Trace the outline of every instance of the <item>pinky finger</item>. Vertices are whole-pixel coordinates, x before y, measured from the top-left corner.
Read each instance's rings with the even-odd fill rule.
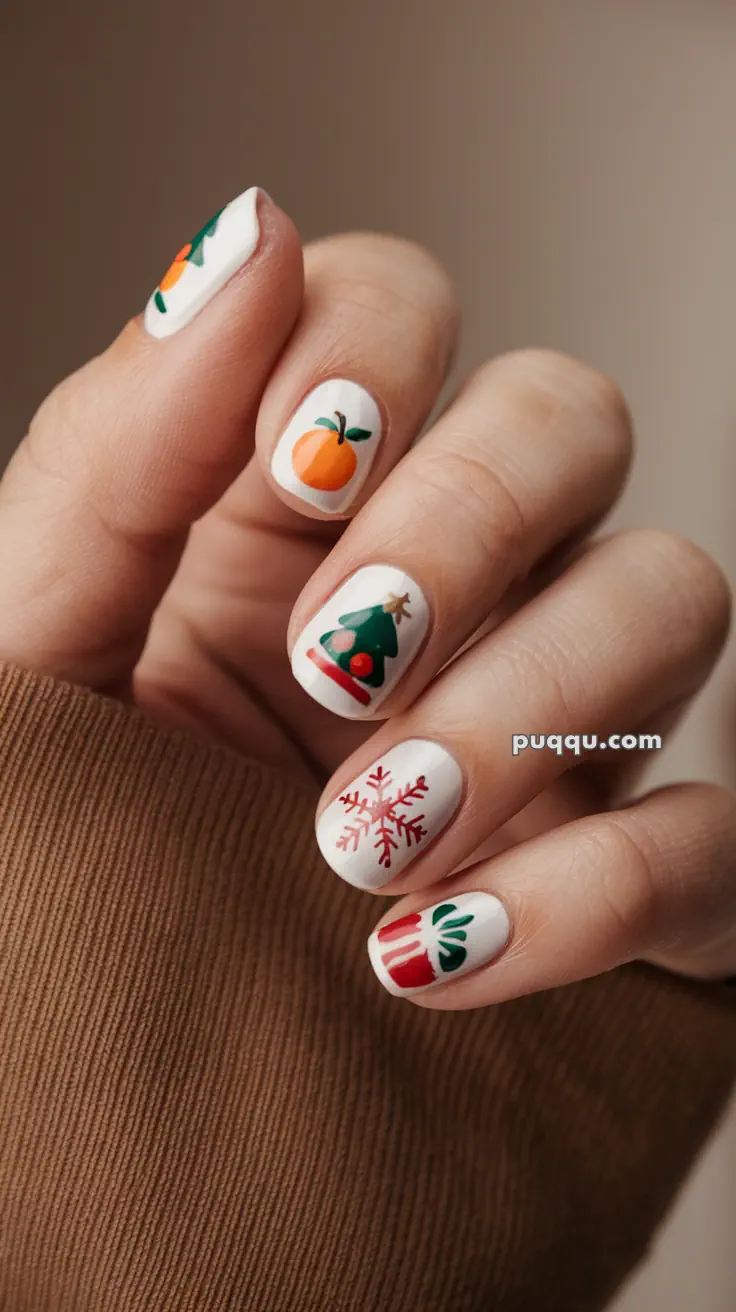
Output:
[[[580,819],[466,870],[442,883],[442,896],[428,906],[425,890],[402,899],[376,928],[369,941],[369,957],[379,979],[390,992],[436,1009],[457,1010],[485,1006],[593,976],[635,959],[645,959],[682,974],[705,979],[736,975],[736,796],[714,785],[688,784],[658,790],[625,809]]]

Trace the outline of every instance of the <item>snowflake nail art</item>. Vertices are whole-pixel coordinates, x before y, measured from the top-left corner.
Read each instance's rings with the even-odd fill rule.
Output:
[[[495,959],[507,944],[510,928],[507,914],[501,902],[490,893],[475,891],[458,895],[420,911],[408,914],[388,923],[371,936],[368,947],[370,959],[376,973],[388,991],[397,996],[420,993],[438,984],[450,981]]]
[[[365,889],[376,889],[393,879],[445,826],[457,808],[462,790],[462,772],[453,757],[440,745],[429,740],[413,739],[399,744],[352,782],[324,811],[317,822],[317,841],[328,864],[348,882]]]
[[[416,846],[428,831],[421,825],[425,814],[415,815],[408,814],[412,806],[428,792],[429,786],[424,775],[419,775],[413,784],[409,783],[393,792],[391,771],[380,765],[367,778],[366,787],[373,792],[370,796],[362,795],[358,789],[341,795],[338,800],[352,820],[344,825],[342,833],[336,841],[337,850],[357,852],[363,839],[375,834],[374,848],[378,850],[378,864],[389,869],[392,864],[392,852],[398,849],[401,842],[408,850],[414,842]]]

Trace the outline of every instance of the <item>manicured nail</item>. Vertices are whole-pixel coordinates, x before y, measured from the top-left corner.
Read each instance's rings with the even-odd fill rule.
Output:
[[[306,626],[297,640],[292,655],[292,670],[296,679],[315,700],[328,709],[347,718],[360,718],[372,714],[399,679],[418,651],[428,627],[429,609],[421,589],[406,573],[392,566],[371,565],[359,569],[344,583]]]
[[[389,882],[425,849],[442,830],[456,811],[462,791],[463,777],[459,765],[446,749],[431,740],[411,739],[397,745],[346,786],[345,790],[320,815],[316,827],[318,845],[328,864],[348,882],[359,888],[374,890]]]
[[[171,335],[190,322],[211,298],[252,255],[258,243],[259,231],[257,204],[259,188],[252,187],[215,214],[179,252],[148,302],[144,316],[144,326],[152,336],[161,338]]]
[[[508,941],[510,930],[508,916],[501,902],[490,893],[475,891],[459,895],[389,923],[370,936],[368,947],[371,963],[382,984],[395,996],[405,996],[422,992],[438,984],[449,982],[488,963],[498,956]]]
[[[331,378],[317,386],[299,406],[278,442],[272,458],[271,473],[278,485],[305,501],[325,511],[340,512],[352,503],[367,477],[381,440],[381,417],[376,403],[367,391],[354,381]]]

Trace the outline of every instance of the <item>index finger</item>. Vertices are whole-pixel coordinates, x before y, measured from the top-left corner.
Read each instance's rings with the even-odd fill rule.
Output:
[[[10,464],[0,487],[0,555],[13,565],[0,573],[0,657],[73,681],[102,687],[128,677],[144,644],[150,619],[175,569],[191,524],[219,499],[252,450],[254,418],[264,385],[299,312],[303,288],[301,244],[292,222],[264,193],[252,188],[217,214],[179,253],[148,303],[145,315],[130,322],[110,348],[63,383],[44,402]]]

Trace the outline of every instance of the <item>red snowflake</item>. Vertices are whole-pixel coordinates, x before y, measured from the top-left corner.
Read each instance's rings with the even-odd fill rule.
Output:
[[[408,849],[429,832],[421,825],[425,815],[406,815],[407,811],[429,790],[424,774],[419,776],[413,784],[408,783],[393,794],[388,791],[394,787],[390,771],[379,765],[367,779],[367,785],[374,793],[373,797],[361,796],[358,790],[340,796],[339,800],[352,818],[352,823],[345,823],[342,833],[336,843],[337,849],[356,851],[361,841],[373,831],[376,835],[374,846],[379,852],[378,864],[390,868],[392,850],[398,848],[402,840]]]

